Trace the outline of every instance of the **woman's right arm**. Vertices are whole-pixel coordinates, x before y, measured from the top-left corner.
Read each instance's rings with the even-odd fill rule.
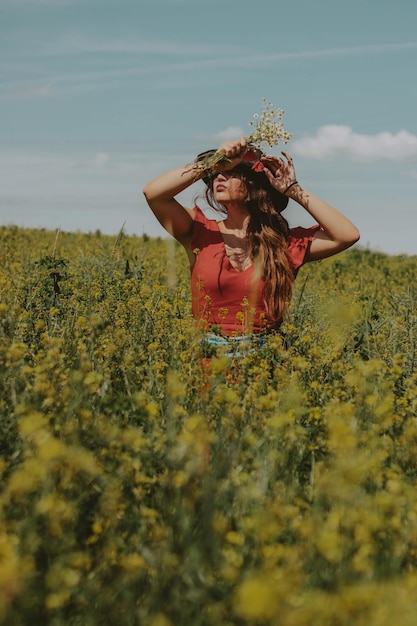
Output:
[[[186,164],[186,166],[169,171],[157,177],[144,186],[143,192],[151,209],[162,226],[190,252],[191,237],[195,210],[184,208],[174,197],[180,193],[204,176],[204,170]],[[216,151],[224,153],[227,158],[227,164],[220,163],[215,167],[219,171],[232,168],[241,161],[246,151],[246,139],[242,137],[238,140],[224,142]]]
[[[187,209],[176,200],[175,196],[187,188],[196,181],[196,170],[189,166],[175,169],[162,174],[145,185],[143,192],[149,206],[160,223],[166,230],[186,248],[188,248],[191,240],[194,214],[194,209]]]

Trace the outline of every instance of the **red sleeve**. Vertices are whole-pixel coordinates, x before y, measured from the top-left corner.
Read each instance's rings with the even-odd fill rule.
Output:
[[[315,233],[321,226],[316,225],[308,228],[300,227],[292,228],[290,231],[288,250],[290,262],[295,273],[303,265],[306,253]]]
[[[207,238],[210,233],[209,228],[209,221],[201,209],[197,205],[195,208],[195,212],[192,235],[191,241],[192,249],[197,248],[203,245]]]
[[[194,220],[197,222],[202,222],[200,223],[206,224],[208,220],[203,211],[196,205],[194,208],[195,213],[194,216]]]

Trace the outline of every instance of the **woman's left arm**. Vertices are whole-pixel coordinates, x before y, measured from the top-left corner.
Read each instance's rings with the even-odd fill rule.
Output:
[[[345,216],[332,206],[297,184],[292,187],[288,192],[288,196],[306,209],[310,215],[314,218],[321,227],[321,229],[316,231],[312,240],[308,251],[305,258],[305,262],[317,260],[331,256],[348,248],[358,241],[360,236],[359,232],[355,225]]]
[[[315,234],[304,261],[312,261],[328,257],[348,248],[358,241],[360,236],[359,232],[355,225],[345,216],[332,206],[305,189],[297,182],[292,159],[289,155],[283,152],[284,159],[277,157],[264,157],[262,160],[265,166],[265,172],[272,186],[298,203],[314,218],[321,227]]]

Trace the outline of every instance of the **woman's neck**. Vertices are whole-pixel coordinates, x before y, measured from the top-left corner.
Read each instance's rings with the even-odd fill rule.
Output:
[[[227,230],[238,231],[242,234],[246,234],[247,227],[249,220],[249,214],[246,209],[244,209],[235,205],[231,205],[227,207],[227,216],[223,222],[223,224]]]

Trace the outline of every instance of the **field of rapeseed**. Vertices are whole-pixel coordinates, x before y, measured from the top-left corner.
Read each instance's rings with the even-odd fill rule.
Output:
[[[0,624],[7,626],[367,626],[415,626],[417,611],[417,258],[390,257],[364,250],[354,250],[301,269],[284,338],[272,335],[265,346],[238,359],[219,353],[206,365],[190,316],[187,266],[184,251],[172,241],[133,237],[59,233],[11,228],[0,228]]]

